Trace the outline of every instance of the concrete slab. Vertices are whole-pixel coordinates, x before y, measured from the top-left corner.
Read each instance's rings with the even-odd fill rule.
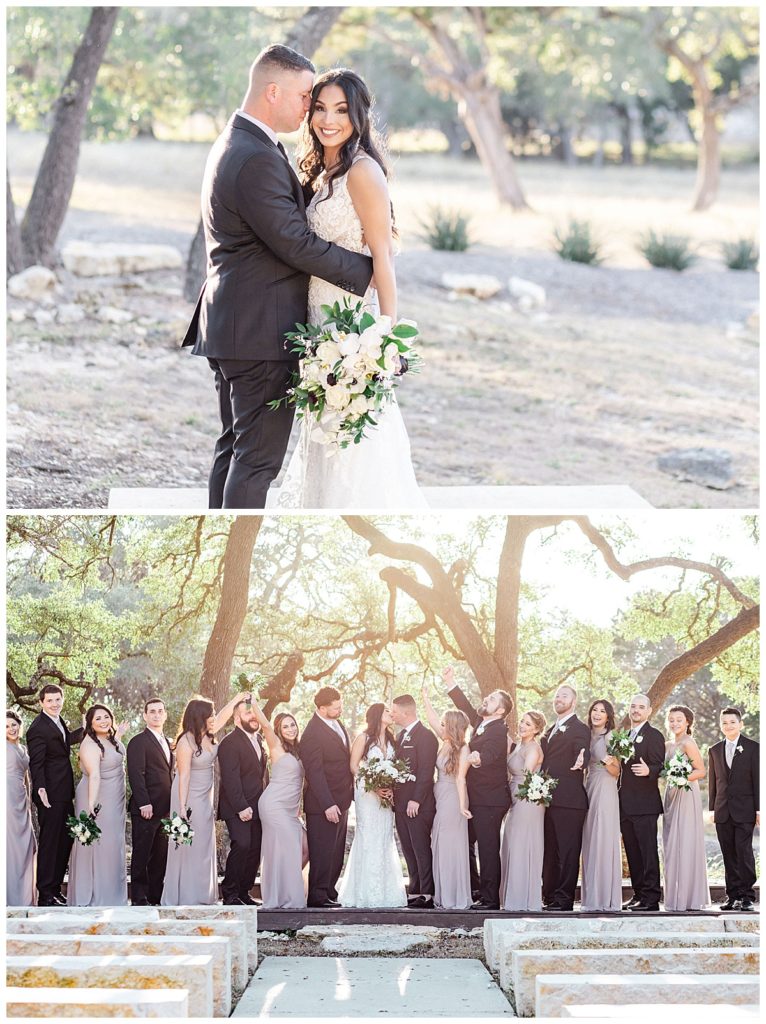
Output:
[[[652,508],[650,504],[628,485],[556,486],[481,486],[423,487],[422,492],[429,509],[500,509],[510,511],[536,509],[575,510],[598,509]],[[207,491],[203,488],[112,488],[109,495],[108,509],[119,511],[207,511]],[[279,488],[271,487],[265,508],[273,509],[278,506]]]
[[[579,1006],[566,1005],[562,1008],[561,1017],[572,1019],[629,1019],[640,1018],[644,1020],[652,1018],[697,1021],[727,1021],[731,1018],[738,1019],[760,1017],[760,1007],[756,1005],[746,1005],[720,1004],[716,1005],[700,1004],[678,1006],[653,1003],[651,1004],[635,1004],[626,1006],[587,1004]]]
[[[535,1017],[560,1017],[565,1005],[622,1005],[639,1004],[648,1006],[671,1004],[675,1007],[704,1003],[719,1006],[759,1004],[759,978],[754,975],[610,975],[604,974],[582,975],[563,974],[538,977],[536,987]],[[677,1008],[672,1018],[677,1019]]]
[[[188,1018],[188,991],[181,989],[173,989],[164,991],[123,989],[79,989],[23,988],[16,987],[4,989],[6,1017],[49,1018]]]
[[[480,961],[471,959],[424,959],[389,957],[338,958],[332,957],[266,957],[231,1017],[369,1018],[450,1018],[455,1019],[513,1017],[513,1010]]]
[[[300,937],[319,939],[319,948],[329,953],[345,953],[404,952],[417,946],[437,942],[444,930],[428,926],[420,928],[413,925],[347,925],[343,926],[319,925],[303,927],[300,931]]]

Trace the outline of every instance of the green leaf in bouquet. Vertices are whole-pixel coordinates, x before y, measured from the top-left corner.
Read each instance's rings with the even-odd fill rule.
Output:
[[[419,335],[418,329],[409,325],[403,324],[396,325],[391,331],[390,334],[401,339],[413,338]]]
[[[362,317],[359,324],[360,332],[361,333],[374,325],[376,321],[374,316],[368,312],[365,312]]]

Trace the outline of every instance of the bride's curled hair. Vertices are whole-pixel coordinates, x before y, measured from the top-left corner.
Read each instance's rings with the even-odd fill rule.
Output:
[[[366,757],[371,747],[380,741],[382,731],[382,717],[386,707],[385,703],[380,702],[372,704],[367,710],[366,713],[365,744],[362,758]],[[385,728],[385,741],[393,746],[395,741],[392,731],[387,725]]]
[[[461,751],[466,741],[466,734],[470,723],[465,713],[459,710],[448,710],[443,717],[443,735],[448,748],[445,767],[445,771],[447,775],[457,776]]]

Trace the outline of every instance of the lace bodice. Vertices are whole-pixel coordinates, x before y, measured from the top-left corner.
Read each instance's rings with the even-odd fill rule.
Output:
[[[332,195],[330,195],[330,185],[324,183],[324,173],[319,177],[320,187],[313,197],[307,210],[307,218],[310,228],[323,239],[333,242],[351,251],[369,254],[369,249],[364,245],[362,224],[357,214],[348,190],[348,173],[332,180]],[[357,154],[354,163],[362,159],[372,159],[364,154]]]

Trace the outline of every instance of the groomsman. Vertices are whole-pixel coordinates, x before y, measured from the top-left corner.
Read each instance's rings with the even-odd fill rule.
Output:
[[[130,740],[126,749],[127,772],[131,793],[129,804],[132,833],[131,886],[131,901],[133,905],[160,905],[167,859],[168,840],[161,826],[161,819],[169,815],[174,764],[174,757],[170,743],[163,730],[167,717],[164,702],[159,698],[151,698],[145,702],[143,714],[145,729]]]
[[[588,807],[588,799],[584,784],[584,772],[590,757],[590,728],[576,716],[577,691],[569,685],[561,685],[556,691],[553,702],[556,720],[540,740],[544,756],[541,769],[559,781],[553,792],[551,803],[545,810],[544,825],[544,850],[542,896],[544,911],[572,911],[580,864],[583,828]]]
[[[65,906],[66,902],[61,890],[73,842],[66,825],[67,817],[74,814],[74,778],[70,760],[71,745],[80,743],[84,735],[84,728],[70,731],[60,715],[64,699],[63,690],[57,684],[48,684],[42,687],[39,696],[41,710],[27,731],[32,797],[37,808],[39,829],[37,868],[38,906]]]
[[[224,905],[254,905],[255,901],[250,895],[260,863],[262,832],[258,809],[258,802],[268,781],[267,764],[258,722],[250,702],[243,699],[235,705],[233,710],[234,730],[220,741],[218,756],[220,778],[218,819],[225,820],[231,843],[221,888]]]
[[[310,863],[309,876],[308,907],[339,907],[337,885],[344,861],[348,812],[353,796],[354,779],[350,769],[350,746],[347,731],[339,720],[342,712],[341,694],[329,685],[319,690],[314,698],[316,710],[303,732],[300,741],[300,754],[305,773],[304,802]]]
[[[725,738],[712,746],[709,751],[709,808],[713,813],[717,833],[723,856],[727,899],[721,906],[722,910],[750,911],[754,910],[756,873],[753,849],[753,831],[759,824],[759,744],[741,734],[742,716],[738,709],[729,706],[720,713],[720,727]]]
[[[432,866],[431,831],[435,815],[434,776],[438,747],[436,736],[418,720],[416,703],[412,695],[406,694],[393,698],[392,715],[394,724],[401,727],[396,743],[396,756],[407,761],[415,779],[394,787],[394,805],[396,826],[407,866],[409,879],[408,906],[418,908],[433,908],[434,884]]]
[[[652,710],[648,696],[638,693],[632,698],[629,711],[631,726],[630,735],[635,745],[635,755],[624,763],[619,791],[620,825],[634,896],[623,905],[623,909],[639,911],[658,911],[661,892],[657,829],[658,816],[664,812],[658,781],[665,761],[665,740],[662,733],[648,723]]]
[[[478,709],[474,709],[460,687],[455,683],[452,669],[447,669],[444,674],[447,691],[454,704],[466,714],[474,730],[469,746],[469,760],[471,767],[467,775],[467,789],[472,817],[469,821],[469,842],[477,842],[479,858],[479,899],[472,905],[472,909],[497,910],[500,905],[499,892],[501,871],[500,852],[501,826],[511,802],[507,776],[507,759],[508,737],[505,719],[513,707],[512,697],[505,691],[497,689],[484,698]],[[473,824],[473,837],[470,829]]]

